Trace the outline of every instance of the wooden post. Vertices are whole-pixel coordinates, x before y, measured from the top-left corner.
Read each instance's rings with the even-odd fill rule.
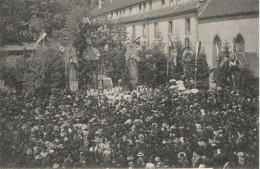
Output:
[[[201,45],[201,41],[198,41],[197,44],[196,52],[195,59],[195,79],[194,80],[196,85],[197,79],[197,61],[200,50]]]

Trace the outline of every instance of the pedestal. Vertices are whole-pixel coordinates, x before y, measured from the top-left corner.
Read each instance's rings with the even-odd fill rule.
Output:
[[[70,89],[72,92],[76,92],[78,89],[78,81],[72,81],[68,84],[70,85]]]

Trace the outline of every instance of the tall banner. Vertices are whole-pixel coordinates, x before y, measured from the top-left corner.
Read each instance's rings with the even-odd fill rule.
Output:
[[[193,50],[191,49],[190,44],[189,38],[186,38],[185,41],[185,47],[182,54],[182,60],[184,72],[185,77],[190,80],[192,78],[193,74],[193,71],[195,74],[195,63],[194,65],[195,58],[195,54]]]
[[[76,91],[78,90],[78,86],[77,71],[78,61],[76,53],[76,49],[70,44],[65,47],[64,52],[65,72],[66,84],[66,88],[71,90],[72,91]]]
[[[42,32],[34,47],[34,49],[35,49],[39,42],[44,39],[47,35],[45,32],[46,31]]]
[[[126,44],[127,50],[125,55],[127,68],[128,68],[129,74],[130,84],[131,82],[132,87],[136,87],[136,86],[138,82],[138,61],[140,61],[140,59],[138,55],[137,47],[138,47],[135,43],[131,43],[131,42]]]

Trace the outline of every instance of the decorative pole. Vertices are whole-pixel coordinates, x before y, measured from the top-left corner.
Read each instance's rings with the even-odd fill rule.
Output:
[[[198,41],[197,44],[196,52],[195,59],[195,85],[197,81],[197,61],[200,50],[201,45],[201,41]]]

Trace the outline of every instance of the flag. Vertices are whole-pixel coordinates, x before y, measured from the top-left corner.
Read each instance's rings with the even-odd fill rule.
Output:
[[[169,57],[167,61],[169,61],[171,65],[172,60],[173,62],[173,63],[176,67],[177,63],[177,54],[175,54],[176,50],[174,47],[174,45],[171,37],[169,33],[168,36],[168,37],[170,41],[171,47],[169,53]]]
[[[141,36],[139,37],[134,40],[133,39],[133,43],[136,43],[134,44],[140,45],[140,42]]]
[[[38,43],[43,39],[44,39],[47,34],[46,35],[45,30],[40,36],[35,45],[34,48],[35,49]]]

